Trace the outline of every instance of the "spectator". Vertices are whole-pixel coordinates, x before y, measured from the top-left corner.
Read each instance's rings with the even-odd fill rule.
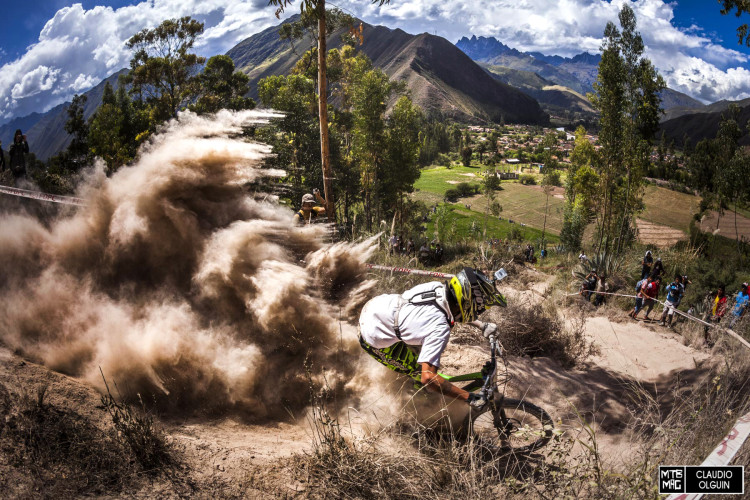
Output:
[[[657,258],[656,261],[653,266],[651,273],[652,280],[658,278],[662,278],[665,272],[665,270],[661,260],[661,258]]]
[[[428,246],[427,247],[427,242],[424,242],[421,246],[419,250],[419,260],[424,264],[428,263],[430,259],[430,250]]]
[[[442,263],[443,257],[443,249],[440,243],[436,243],[435,251],[434,256],[435,254],[435,261],[438,263]]]
[[[322,220],[320,216],[325,214],[325,209],[326,201],[320,194],[317,188],[313,190],[313,194],[305,194],[302,198],[302,208],[294,215],[294,220],[297,225],[305,225],[317,222],[319,217]],[[315,206],[315,201],[316,199],[325,206]]]
[[[26,156],[29,152],[29,147],[25,135],[23,135],[20,129],[17,129],[14,135],[14,138],[9,150],[9,165],[17,184],[19,180],[25,179],[26,175]]]
[[[642,260],[642,268],[641,279],[645,278],[651,274],[651,269],[653,262],[652,252],[649,249],[645,254]]]
[[[675,280],[666,287],[667,296],[659,325],[662,326],[667,326],[671,327],[675,310],[679,303],[684,292],[684,289],[682,285],[682,278],[679,274],[675,276]]]
[[[660,289],[660,278],[655,279],[650,281],[647,286],[642,287],[641,291],[643,298],[643,309],[646,309],[644,321],[650,321],[649,315],[653,308]],[[633,319],[637,319],[638,311],[633,315]]]
[[[605,277],[601,276],[598,281],[598,283],[596,286],[596,292],[594,299],[594,305],[598,307],[604,302],[605,296],[608,289],[608,285],[606,284]]]
[[[746,282],[741,285],[741,288],[737,294],[731,313],[732,313],[729,324],[729,329],[733,328],[737,321],[741,319],[745,314],[749,298],[748,291],[748,283]]]
[[[710,308],[705,319],[709,322],[718,324],[721,320],[726,312],[727,298],[724,285],[719,285],[717,292],[713,293],[709,295],[709,302]],[[707,346],[712,348],[713,344],[710,338],[709,333],[709,326],[704,326],[704,339]]]
[[[638,281],[635,288],[636,293],[635,306],[633,310],[628,314],[632,319],[636,319],[639,312],[643,307],[644,299],[644,287],[648,286],[651,280],[649,276]]]
[[[407,242],[406,245],[406,252],[409,257],[414,256],[416,253],[416,247],[414,242],[412,238],[410,237]]]
[[[595,290],[598,279],[599,278],[596,269],[592,269],[589,274],[585,277],[581,287],[581,295],[588,301],[590,300],[591,292]]]
[[[588,262],[588,258],[583,250],[581,252],[578,257],[579,260],[582,265],[584,265]]]
[[[4,172],[6,168],[4,152],[2,149],[2,141],[0,141],[0,172]]]
[[[542,250],[541,248],[540,255],[543,260],[544,259],[547,257],[547,250],[543,248]]]
[[[406,243],[403,237],[403,235],[399,235],[398,240],[398,253],[401,254],[405,252],[405,245]]]

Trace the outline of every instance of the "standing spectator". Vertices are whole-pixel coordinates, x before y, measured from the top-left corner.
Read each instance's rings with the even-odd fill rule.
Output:
[[[428,246],[426,240],[421,246],[419,250],[419,259],[423,264],[427,264],[429,262],[430,258],[430,250]]]
[[[405,253],[405,246],[406,242],[402,234],[400,234],[398,240],[398,246],[399,254],[401,254]]]
[[[653,262],[652,252],[649,249],[645,254],[642,260],[642,268],[641,279],[643,279],[650,275]]]
[[[14,138],[9,150],[10,168],[17,184],[19,180],[25,179],[26,175],[26,160],[25,156],[29,153],[29,147],[25,135],[23,135],[20,129],[17,129],[14,135]]]
[[[741,289],[737,294],[731,313],[732,313],[729,324],[729,328],[733,328],[736,322],[742,318],[746,311],[748,302],[750,298],[748,294],[748,283],[746,282],[741,285]]]
[[[679,303],[684,292],[684,289],[682,285],[682,278],[679,274],[675,276],[675,280],[666,287],[667,296],[659,325],[672,327],[671,326],[675,310]]]
[[[608,285],[606,283],[605,276],[600,276],[598,282],[596,286],[596,293],[594,299],[594,305],[598,307],[604,302],[605,296],[608,289]]]
[[[657,258],[656,261],[653,266],[651,273],[652,280],[658,278],[662,278],[665,272],[665,269],[661,260],[661,258]]]
[[[398,249],[399,244],[398,242],[398,238],[394,233],[389,239],[389,255],[393,255]]]
[[[643,303],[643,309],[647,309],[644,317],[644,321],[650,321],[649,315],[653,308],[660,289],[660,279],[656,278],[650,282],[646,287],[642,287]],[[637,319],[638,313],[637,311],[632,318]]]
[[[583,250],[581,252],[578,257],[579,260],[582,265],[585,265],[587,261],[588,263],[588,258]]]
[[[409,257],[414,256],[416,252],[416,247],[412,237],[410,237],[407,242],[406,247],[406,252]]]
[[[4,172],[6,168],[4,151],[2,149],[2,141],[0,141],[0,172]]]
[[[442,263],[443,257],[443,249],[440,243],[436,243],[434,255],[435,255],[435,260],[438,264]]]
[[[547,250],[544,248],[542,248],[540,252],[540,256],[543,260],[544,259],[547,257]]]
[[[638,281],[635,288],[636,293],[635,306],[633,310],[628,314],[632,319],[636,319],[638,312],[643,308],[644,298],[644,288],[649,285],[651,280],[649,276]]]
[[[719,285],[717,292],[713,293],[709,295],[709,302],[710,308],[706,320],[712,323],[719,323],[723,317],[726,311],[727,302],[727,298],[724,285]],[[704,339],[707,346],[712,347],[714,342],[710,340],[709,331],[709,326],[704,326]]]

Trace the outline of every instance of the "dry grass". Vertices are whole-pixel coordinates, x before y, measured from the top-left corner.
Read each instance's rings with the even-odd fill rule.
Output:
[[[68,410],[56,407],[46,401],[48,389],[46,385],[39,386],[35,394],[14,394],[0,384],[0,448],[12,466],[24,476],[24,480],[14,486],[18,494],[34,496],[40,493],[46,497],[68,497],[85,494],[117,493],[133,478],[137,470],[127,449],[115,433],[101,430],[83,416]]]

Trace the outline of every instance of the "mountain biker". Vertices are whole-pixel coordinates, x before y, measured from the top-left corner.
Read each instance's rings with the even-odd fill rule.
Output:
[[[384,294],[371,299],[364,307],[359,319],[360,343],[362,348],[378,362],[399,373],[405,374],[431,391],[468,402],[473,408],[482,408],[486,402],[482,397],[468,392],[450,383],[437,373],[441,356],[449,341],[451,329],[455,322],[468,323],[481,330],[485,338],[497,333],[497,324],[478,321],[477,317],[484,311],[486,306],[506,305],[505,299],[495,288],[494,284],[480,271],[469,268],[465,268],[444,284],[436,281],[418,285],[401,294]]]

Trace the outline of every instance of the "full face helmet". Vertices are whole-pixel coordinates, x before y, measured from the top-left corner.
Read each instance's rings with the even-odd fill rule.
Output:
[[[467,323],[474,321],[489,306],[496,305],[507,306],[505,298],[497,291],[493,283],[480,271],[469,268],[465,268],[448,282],[448,294],[456,301],[460,313],[455,319],[460,322]]]

